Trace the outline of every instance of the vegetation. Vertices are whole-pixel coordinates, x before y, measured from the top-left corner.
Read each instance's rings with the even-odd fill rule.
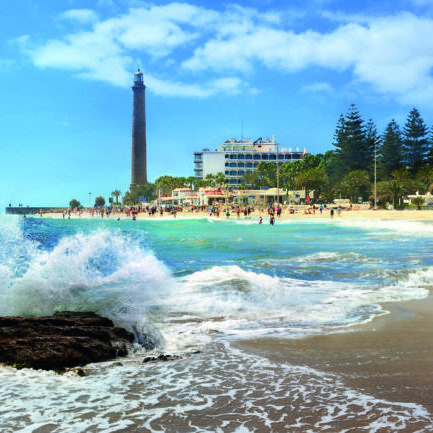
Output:
[[[95,198],[95,204],[99,207],[101,207],[105,205],[105,198],[101,196],[99,196]]]
[[[81,207],[81,205],[80,201],[76,200],[77,199],[72,199],[71,201],[70,199],[69,205],[72,209]]]
[[[133,188],[125,194],[122,200],[124,205],[133,206],[141,204],[142,198],[145,202],[149,203],[153,200],[157,198],[157,188],[156,184],[147,183],[142,185],[138,185]]]
[[[119,202],[119,200],[118,200],[121,195],[122,194],[120,190],[117,189],[115,190],[111,193],[111,195],[114,199],[115,197],[115,203],[118,204]]]
[[[417,196],[412,199],[412,204],[416,205],[417,207],[417,209],[421,209],[421,207],[424,203],[425,201],[423,197],[421,196]]]
[[[383,206],[390,202],[395,206],[400,205],[403,199],[409,195],[422,194],[433,191],[433,129],[427,127],[418,110],[414,107],[409,114],[402,130],[394,118],[388,123],[382,135],[378,133],[375,123],[370,119],[365,121],[355,105],[351,105],[346,114],[341,114],[337,122],[333,142],[334,149],[322,154],[308,155],[303,159],[285,163],[278,168],[274,162],[260,162],[255,171],[246,171],[239,189],[268,187],[275,188],[279,182],[282,193],[297,189],[304,189],[307,194],[314,190],[316,198],[326,202],[331,202],[337,197],[350,199],[354,202],[372,200],[374,195],[375,165],[377,182],[376,188],[378,202]],[[138,205],[143,198],[148,203],[161,195],[170,195],[175,188],[187,187],[196,190],[204,186],[227,188],[227,181],[223,172],[208,175],[202,180],[191,177],[161,176],[153,183],[138,186],[124,194],[122,201],[124,205]],[[120,190],[114,190],[111,194],[117,205],[121,196]],[[105,201],[101,196],[94,201],[98,204],[98,199]]]

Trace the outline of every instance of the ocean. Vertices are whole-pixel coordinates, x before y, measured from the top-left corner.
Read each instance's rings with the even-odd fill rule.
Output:
[[[277,221],[275,226],[257,224],[257,220],[177,219],[114,220],[26,218],[1,215],[0,220],[0,315],[47,315],[59,310],[94,311],[135,332],[137,336],[150,333],[158,345],[157,353],[181,354],[183,359],[143,365],[142,360],[148,353],[138,347],[127,358],[88,366],[89,375],[84,377],[27,369],[0,368],[0,432],[64,433],[91,432],[334,432],[433,431],[431,413],[419,404],[389,402],[347,387],[338,375],[284,362],[276,362],[240,349],[235,342],[258,337],[283,339],[350,331],[351,327],[387,313],[382,304],[427,297],[433,274],[433,224],[429,222],[333,219]],[[342,420],[361,420],[356,430],[344,427]]]

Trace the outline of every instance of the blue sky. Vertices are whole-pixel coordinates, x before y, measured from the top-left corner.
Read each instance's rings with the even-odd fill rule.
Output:
[[[107,196],[115,189],[126,190],[130,182],[132,75],[138,65],[142,69],[147,87],[148,171],[151,182],[162,174],[193,175],[193,151],[215,147],[224,139],[241,136],[242,120],[245,138],[274,137],[285,147],[306,147],[312,154],[332,149],[332,139],[337,119],[355,102],[365,119],[373,118],[381,132],[392,118],[403,124],[410,109],[417,106],[428,126],[433,124],[433,0],[391,1],[289,1],[255,0],[221,3],[207,1],[171,2],[150,2],[135,0],[20,0],[0,3],[0,114],[1,204],[64,205],[73,197],[88,205],[89,194]]]

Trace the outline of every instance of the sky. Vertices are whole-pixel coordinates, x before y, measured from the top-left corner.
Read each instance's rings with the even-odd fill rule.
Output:
[[[228,138],[274,137],[284,147],[299,147],[315,154],[331,149],[337,118],[355,103],[365,120],[374,119],[381,133],[393,117],[402,127],[410,110],[416,106],[429,127],[433,124],[433,0],[336,1],[330,0],[295,1],[249,0],[234,2],[214,2],[203,0],[151,2],[136,0],[0,0],[0,205],[64,206],[74,197],[87,206],[99,194],[107,198],[114,189],[126,192],[130,183],[132,102],[131,85],[137,66],[143,71],[146,88],[148,175],[150,182],[163,174],[193,176],[193,152],[205,148],[213,149]]]

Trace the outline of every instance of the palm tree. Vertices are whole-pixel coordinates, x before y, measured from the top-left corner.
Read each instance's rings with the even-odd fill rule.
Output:
[[[390,174],[401,183],[403,184],[409,181],[411,176],[409,171],[407,169],[403,168],[400,168],[395,170]]]
[[[214,187],[216,182],[215,181],[215,176],[213,174],[209,173],[210,174],[207,174],[204,180],[206,184],[212,187]]]
[[[431,166],[425,166],[421,168],[420,169],[417,174],[417,180],[422,184],[423,188],[423,190],[428,190],[431,185],[433,185],[433,167]]]
[[[221,187],[226,184],[226,178],[224,173],[220,172],[218,172],[215,177],[215,183]]]
[[[318,192],[317,196],[320,195],[320,191],[324,188],[328,181],[328,177],[323,167],[314,167],[316,168],[311,168],[301,171],[296,178],[296,183],[301,187],[305,187],[306,191],[306,195],[308,195],[309,191],[313,189]]]
[[[367,171],[360,170],[356,170],[347,174],[340,183],[339,186],[340,190],[351,197],[352,201],[354,201],[354,197],[364,197],[369,189],[370,185],[370,181],[369,176]]]
[[[381,203],[384,208],[386,204],[390,199],[391,197],[390,193],[389,184],[389,182],[387,181],[382,181],[377,183],[377,197]],[[370,197],[372,200],[374,196],[374,193],[372,190],[372,194]]]
[[[418,210],[420,210],[422,205],[423,205],[425,201],[424,197],[420,196],[418,196],[413,198],[412,199],[412,204],[416,205]]]
[[[393,179],[387,183],[387,189],[392,198],[393,204],[394,207],[395,205],[395,199],[398,198],[404,194],[404,189],[403,185],[396,179]]]
[[[111,191],[111,196],[115,198],[116,200],[116,204],[120,203],[119,202],[118,199],[121,195],[122,194],[120,190],[117,189],[112,192]]]
[[[186,178],[186,182],[188,186],[192,189],[195,189],[195,184],[197,180],[194,176],[188,176],[190,177]]]

